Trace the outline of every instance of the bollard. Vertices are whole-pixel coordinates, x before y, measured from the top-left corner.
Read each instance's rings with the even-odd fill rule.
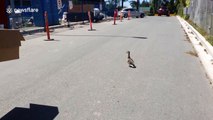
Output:
[[[90,29],[87,30],[89,31],[94,31],[96,30],[92,28],[92,21],[90,11],[88,11],[88,15],[90,24]]]
[[[121,14],[120,12],[120,22],[122,22],[123,16],[122,12]]]
[[[114,24],[112,25],[116,25],[116,10],[114,10]]]
[[[46,10],[44,14],[45,20],[45,28],[47,35],[47,39],[44,41],[48,41],[53,40],[55,39],[50,39],[50,34],[48,20],[48,15]]]
[[[128,20],[130,20],[130,15],[131,17],[130,9],[128,12]]]

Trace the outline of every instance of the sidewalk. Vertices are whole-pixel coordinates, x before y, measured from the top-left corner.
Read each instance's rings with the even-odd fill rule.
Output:
[[[40,32],[44,32],[44,29],[46,28],[42,27],[27,27],[25,28],[21,28],[20,31],[23,35],[30,34],[32,34]],[[65,25],[57,25],[49,26],[49,29],[52,30],[59,28],[68,27],[68,24],[63,24]],[[69,25],[72,26],[80,24],[82,24],[82,21],[78,22],[70,22]],[[87,23],[89,21],[84,21],[84,23]]]
[[[25,28],[21,28],[20,31],[23,35],[30,34],[32,34],[40,32],[44,32],[45,27],[44,29],[44,27],[27,27]],[[63,24],[65,25],[57,25],[49,26],[49,29],[52,30],[59,28],[68,27],[68,24]],[[80,22],[70,22],[69,25],[72,26],[78,25],[83,23],[83,21],[78,21]],[[104,19],[100,22],[103,22],[108,20],[112,20],[112,18],[110,17],[108,17]],[[88,23],[88,20],[85,20],[84,23]]]

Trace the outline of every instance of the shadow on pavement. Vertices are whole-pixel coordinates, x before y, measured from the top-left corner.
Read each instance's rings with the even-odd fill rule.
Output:
[[[58,115],[59,111],[58,112],[58,107],[51,106],[47,106],[34,104],[30,104],[30,108],[26,108],[16,107],[13,109],[0,119],[1,120],[52,120]]]
[[[147,37],[139,36],[123,36],[109,35],[60,35],[58,34],[53,36],[64,36],[77,37],[112,37],[125,38],[129,38],[142,39],[149,39]]]

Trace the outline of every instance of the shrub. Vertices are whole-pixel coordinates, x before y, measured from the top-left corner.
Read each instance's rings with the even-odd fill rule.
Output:
[[[186,14],[185,16],[184,14],[184,18],[185,20],[189,20],[190,16],[191,15]]]
[[[213,36],[212,35],[208,35],[207,37],[206,35],[206,39],[212,46],[213,44]]]
[[[202,36],[204,36],[207,41],[212,45],[213,45],[213,36],[207,34],[207,32],[196,24],[192,21],[191,20],[187,20],[187,22],[193,26]]]

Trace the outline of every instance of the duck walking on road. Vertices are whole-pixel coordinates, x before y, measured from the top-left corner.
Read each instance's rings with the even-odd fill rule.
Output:
[[[128,57],[128,61],[127,62],[129,65],[129,67],[136,68],[135,63],[134,65],[134,61],[130,56],[130,51],[127,51]]]

